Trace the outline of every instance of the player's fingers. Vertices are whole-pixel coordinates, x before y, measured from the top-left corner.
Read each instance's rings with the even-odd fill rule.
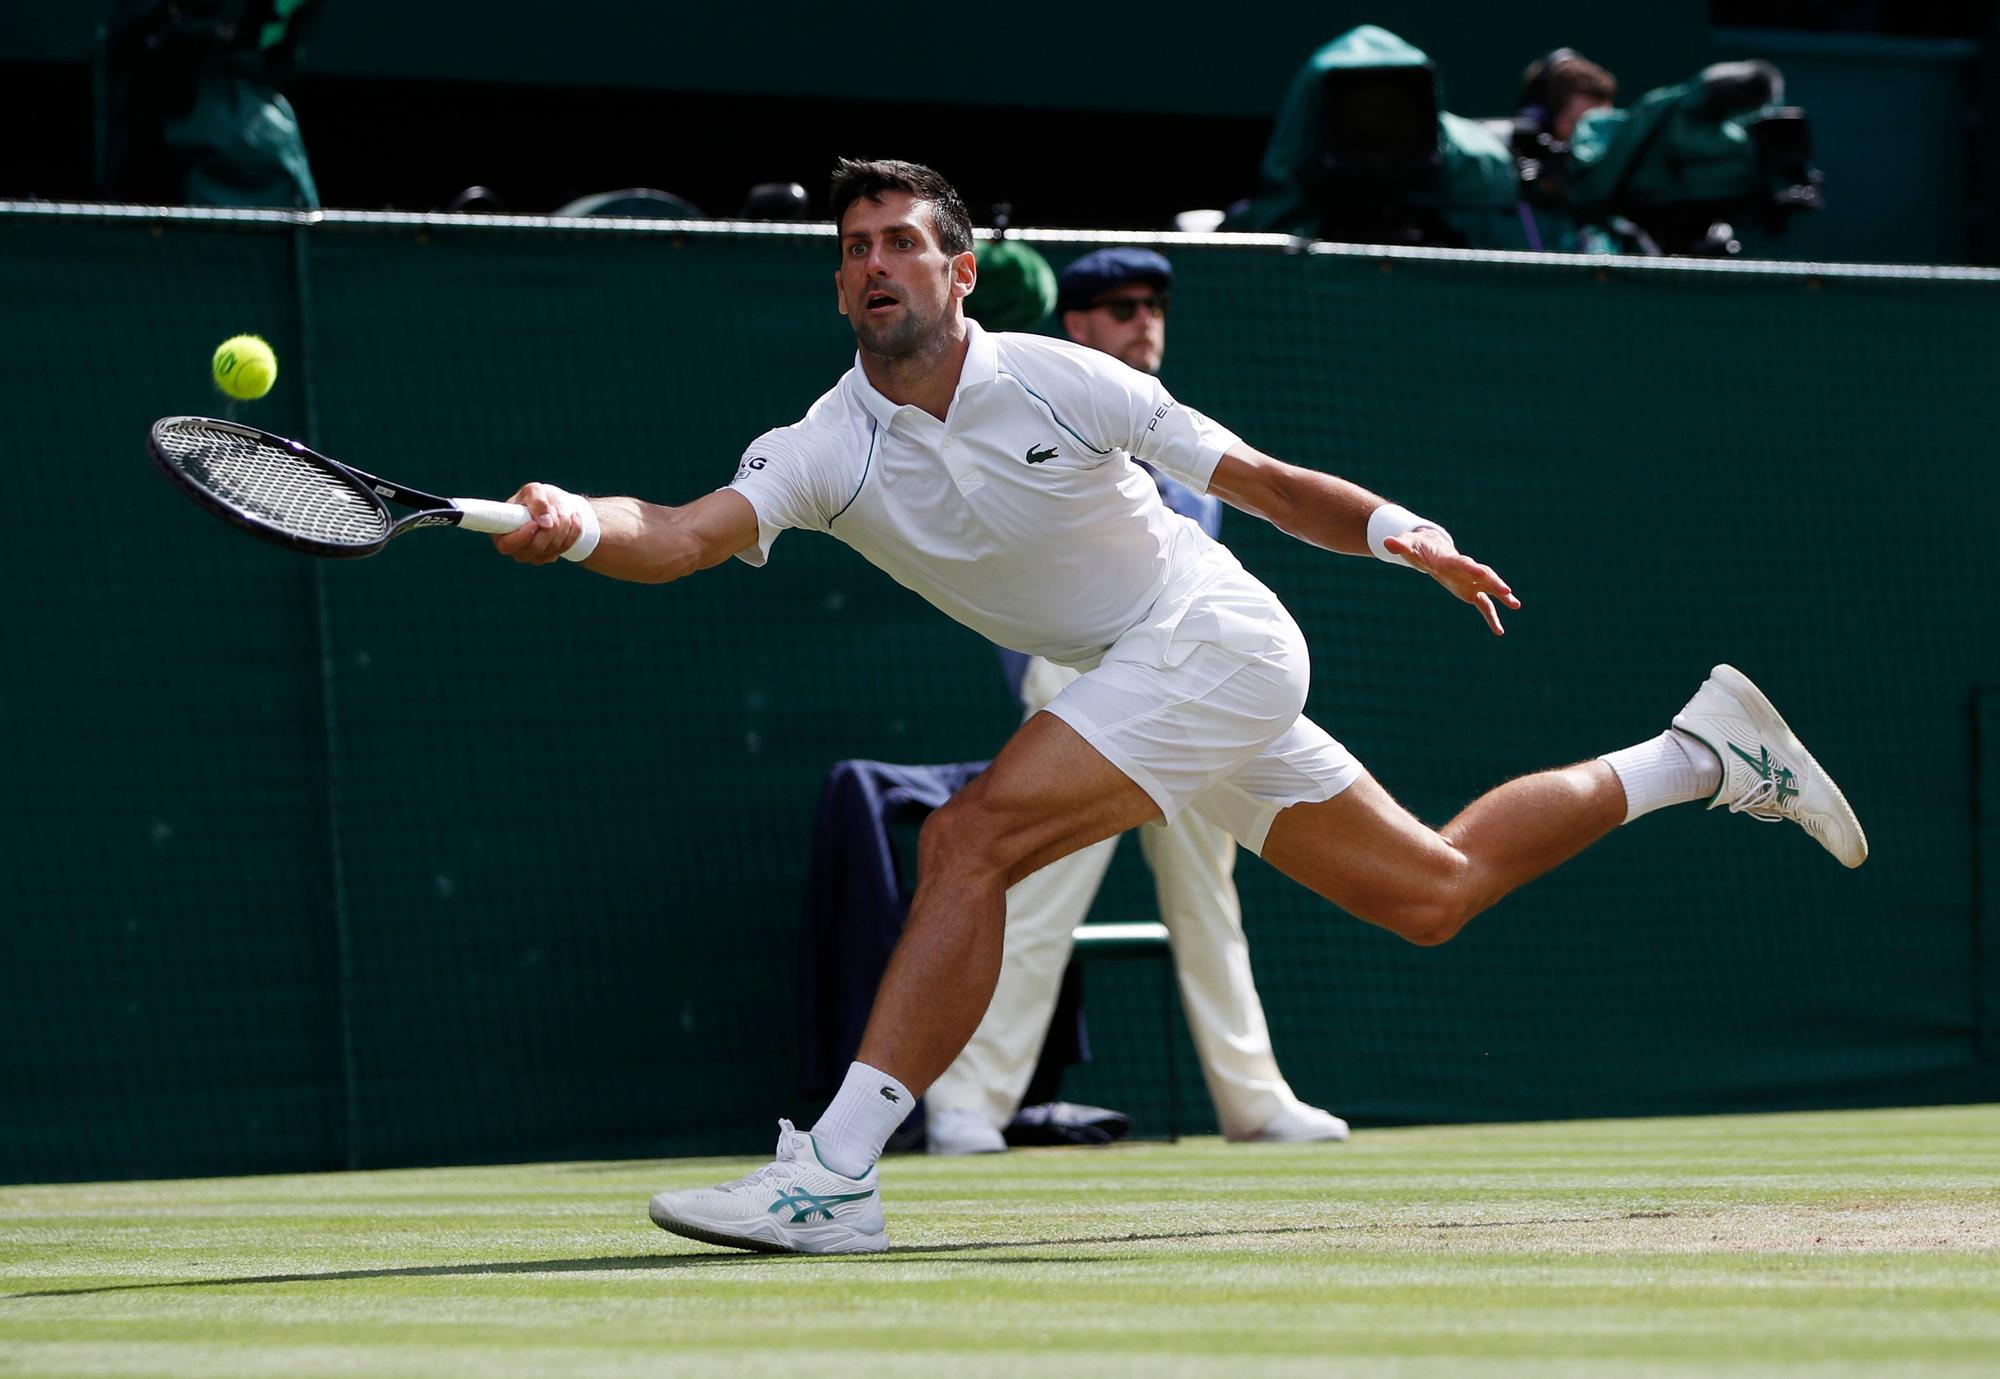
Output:
[[[1493,634],[1497,636],[1504,636],[1504,631],[1492,598],[1484,592],[1476,595],[1474,602]]]
[[[539,563],[536,545],[543,531],[531,521],[510,532],[496,535],[491,538],[496,550],[521,563]]]
[[[557,560],[573,539],[566,531],[567,519],[560,515],[551,518],[551,524],[538,530],[527,548],[533,553],[535,564],[547,564]]]
[[[532,523],[543,530],[547,530],[555,526],[563,514],[563,509],[556,494],[543,484],[533,483],[524,486],[516,500],[519,504],[527,509]]]
[[[1463,553],[1454,551],[1438,560],[1439,565],[1471,581],[1497,581],[1498,577],[1489,569],[1473,558]]]
[[[566,524],[571,520],[552,490],[540,483],[528,483],[519,488],[509,500],[528,510],[528,521],[512,532],[493,537],[496,549],[521,563],[544,564],[557,558],[575,539],[575,534],[567,531]]]
[[[495,549],[503,554],[519,559],[523,548],[534,538],[538,530],[532,521],[512,531],[495,535],[491,537]]]
[[[1473,589],[1493,596],[1498,601],[1512,608],[1520,608],[1520,603],[1507,582],[1490,567],[1464,556],[1455,556],[1454,560],[1456,569],[1462,573]]]
[[[556,526],[540,531],[530,543],[528,549],[532,554],[532,563],[539,565],[548,564],[558,559],[566,544],[561,535],[561,526],[559,518]]]
[[[537,482],[531,482],[521,486],[507,501],[528,509],[531,517],[540,512],[556,510],[557,505],[547,486]]]
[[[1521,606],[1518,597],[1501,581],[1496,578],[1482,579],[1475,584],[1481,594],[1489,596],[1497,603],[1503,604],[1516,610]]]
[[[571,547],[581,535],[581,520],[571,512],[559,509],[544,526],[538,518],[526,547],[536,564],[552,563]]]
[[[1505,603],[1509,607],[1518,608],[1520,603],[1510,586],[1494,572],[1487,568],[1481,567],[1485,578],[1485,591],[1494,596],[1497,601]]]
[[[515,559],[524,563],[543,563],[550,558],[549,549],[552,543],[553,527],[532,519],[521,527],[496,539],[496,544]]]

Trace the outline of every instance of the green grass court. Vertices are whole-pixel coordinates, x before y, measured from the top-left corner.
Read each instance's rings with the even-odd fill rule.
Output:
[[[762,1163],[761,1144],[737,1159],[586,1163],[0,1189],[0,1375],[886,1374],[964,1379],[999,1374],[1852,1375],[2000,1373],[2000,1106],[1842,1113],[1379,1130],[1342,1147],[1233,1147],[1211,1140],[891,1163],[887,1184],[893,1252],[859,1260],[760,1257],[706,1248],[658,1232],[644,1214],[653,1190],[711,1182]]]

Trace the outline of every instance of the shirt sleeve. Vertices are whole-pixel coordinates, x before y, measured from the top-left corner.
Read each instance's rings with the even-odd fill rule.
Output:
[[[1156,377],[1136,370],[1105,353],[1071,345],[1065,353],[1071,366],[1062,392],[1077,391],[1078,409],[1091,433],[1082,438],[1097,447],[1122,449],[1203,495],[1220,457],[1239,440],[1235,434],[1203,414],[1177,402]]]
[[[765,433],[745,450],[734,479],[726,486],[746,497],[757,514],[759,529],[756,543],[736,556],[753,567],[763,566],[780,531],[796,528],[827,532],[840,502],[828,500],[838,484],[834,465],[794,434],[795,428],[782,428]]]
[[[1149,420],[1147,430],[1130,452],[1185,483],[1197,493],[1206,495],[1209,481],[1221,457],[1240,440],[1234,433],[1205,415],[1178,403],[1161,388],[1160,395],[1163,400]]]

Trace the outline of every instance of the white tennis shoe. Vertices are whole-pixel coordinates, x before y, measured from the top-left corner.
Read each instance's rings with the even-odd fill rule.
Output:
[[[707,1243],[769,1253],[829,1254],[883,1251],[887,1244],[877,1171],[873,1165],[860,1179],[838,1174],[822,1164],[810,1133],[797,1131],[788,1120],[782,1120],[775,1162],[740,1179],[716,1187],[655,1194],[648,1207],[651,1220],[665,1231]]]
[[[1673,728],[1705,744],[1722,763],[1722,780],[1708,807],[1722,806],[1763,822],[1789,820],[1798,824],[1847,867],[1858,867],[1869,855],[1865,834],[1845,796],[1792,732],[1764,694],[1740,671],[1726,664],[1714,666],[1709,678],[1672,723]]]

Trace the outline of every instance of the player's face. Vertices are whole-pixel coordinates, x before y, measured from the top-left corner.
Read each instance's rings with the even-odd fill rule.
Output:
[[[1165,332],[1165,295],[1148,283],[1132,283],[1108,292],[1089,309],[1064,313],[1064,326],[1074,341],[1112,355],[1132,367],[1146,373],[1157,373],[1163,360]]]
[[[937,241],[930,207],[905,193],[890,191],[879,200],[858,199],[841,220],[841,263],[836,279],[840,312],[848,317],[864,350],[879,356],[898,357],[922,351],[949,327],[957,311],[956,302],[972,287],[973,255],[948,256]]]

